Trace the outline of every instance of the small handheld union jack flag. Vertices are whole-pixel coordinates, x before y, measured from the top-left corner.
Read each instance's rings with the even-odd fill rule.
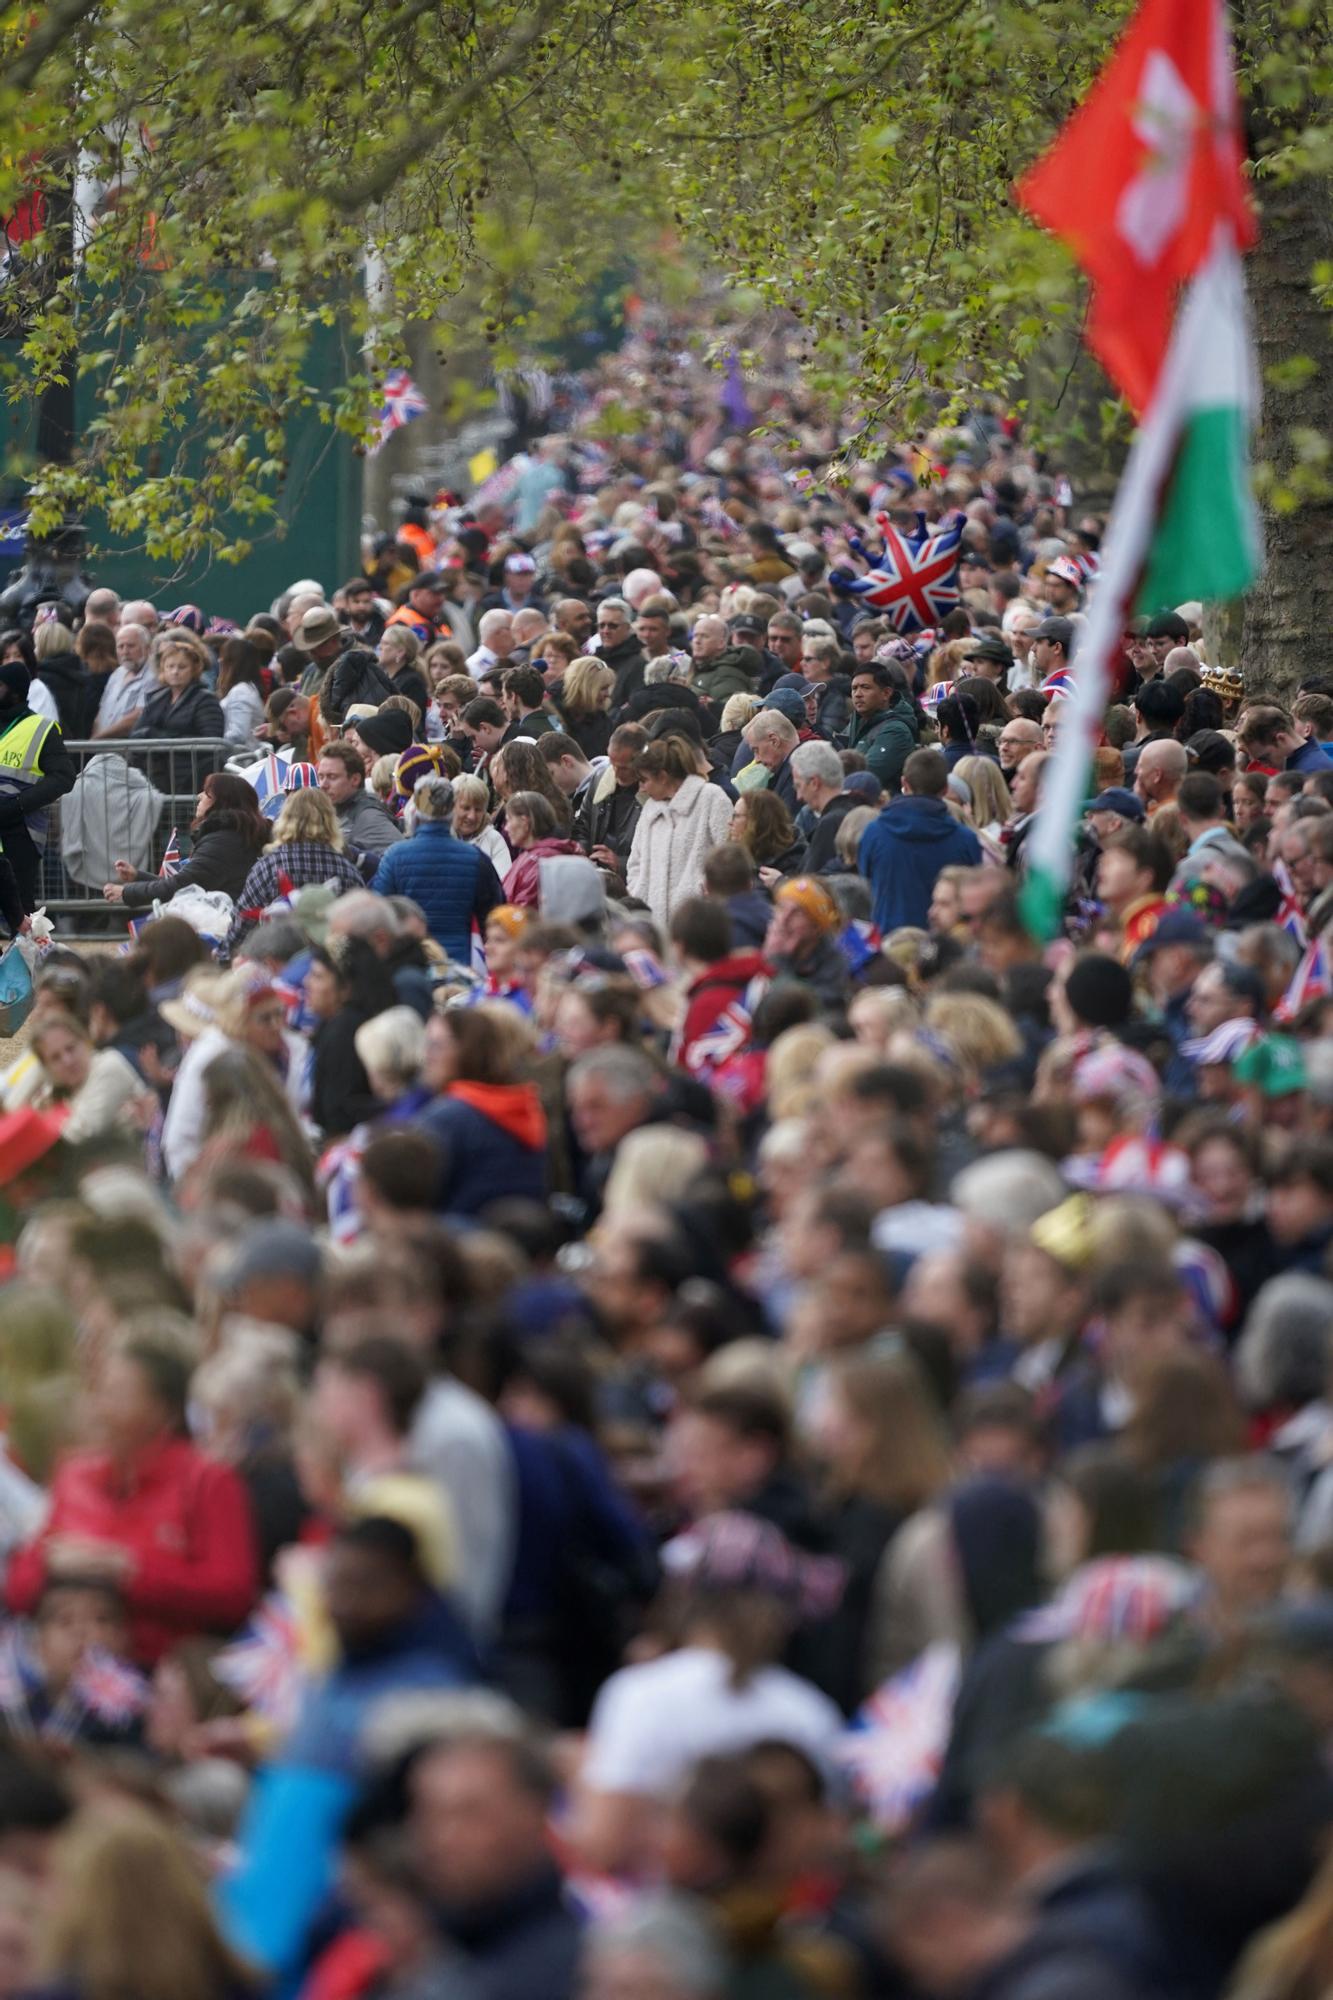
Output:
[[[377,440],[371,449],[371,455],[380,450],[394,431],[428,411],[429,404],[406,369],[390,369],[385,376]]]
[[[885,615],[898,634],[909,634],[930,626],[938,626],[959,601],[957,573],[965,517],[959,513],[949,525],[928,533],[924,514],[917,513],[918,532],[912,536],[899,534],[885,515],[879,518],[884,552],[873,560],[853,535],[846,537],[856,553],[874,564],[867,575],[857,577],[844,570],[832,570],[828,580],[835,591]]]
[[[163,853],[159,870],[159,878],[169,878],[174,876],[180,868],[182,859],[177,828],[173,827]]]

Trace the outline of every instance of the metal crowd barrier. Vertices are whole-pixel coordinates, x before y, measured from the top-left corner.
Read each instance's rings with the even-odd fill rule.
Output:
[[[72,942],[110,941],[126,934],[126,913],[120,905],[105,902],[102,887],[116,878],[111,864],[117,859],[130,860],[144,874],[157,874],[174,829],[184,845],[204,777],[223,768],[236,749],[220,739],[68,741],[65,746],[80,771],[75,790],[57,803],[52,810],[41,875],[42,900],[56,924],[59,938]],[[112,759],[89,770],[95,759]],[[95,864],[99,858],[106,861],[105,873]]]

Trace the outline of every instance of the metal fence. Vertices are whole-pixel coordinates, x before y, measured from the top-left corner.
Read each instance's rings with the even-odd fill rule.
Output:
[[[125,935],[125,910],[104,900],[103,886],[116,880],[114,861],[127,860],[145,875],[157,874],[174,830],[183,838],[194,818],[198,794],[205,776],[223,768],[236,749],[221,739],[149,740],[69,741],[65,746],[80,771],[74,790],[52,808],[41,878],[41,897],[62,938],[72,941],[106,940]]]

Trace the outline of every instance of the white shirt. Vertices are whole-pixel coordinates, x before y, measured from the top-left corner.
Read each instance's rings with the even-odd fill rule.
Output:
[[[105,730],[141,710],[155,683],[147,662],[136,668],[118,666],[110,676],[104,689],[96,715],[95,727]]]
[[[591,1716],[584,1780],[592,1789],[667,1799],[701,1756],[742,1751],[757,1742],[775,1739],[793,1744],[826,1768],[844,1722],[835,1705],[810,1684],[780,1666],[761,1668],[739,1689],[731,1687],[732,1664],[721,1652],[691,1646],[654,1661],[620,1670],[602,1687]]]
[[[35,678],[31,681],[27,699],[27,706],[33,714],[54,722],[59,722],[59,713],[55,698],[45,681]]]
[[[467,671],[474,680],[478,680],[491,668],[498,664],[499,656],[487,646],[482,643],[466,660]]]

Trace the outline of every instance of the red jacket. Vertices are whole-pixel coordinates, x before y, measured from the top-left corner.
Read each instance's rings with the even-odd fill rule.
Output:
[[[552,856],[581,855],[583,850],[572,840],[557,836],[547,836],[538,840],[517,855],[504,880],[503,889],[506,904],[536,909],[539,905],[539,874],[541,860]]]
[[[693,980],[686,995],[686,1013],[673,1059],[690,1074],[706,1083],[716,1069],[749,1046],[751,1011],[766,987],[772,971],[759,950],[738,951],[711,965]]]
[[[11,1558],[5,1591],[10,1610],[21,1615],[34,1609],[46,1579],[45,1546],[53,1537],[71,1535],[103,1540],[128,1551],[134,1560],[123,1584],[130,1612],[130,1635],[136,1659],[149,1666],[180,1639],[208,1632],[228,1633],[242,1621],[258,1596],[260,1576],[248,1493],[233,1470],[205,1456],[187,1440],[172,1438],[147,1448],[129,1481],[121,1484],[107,1455],[89,1451],[70,1454],[54,1476],[49,1517],[38,1539]]]

